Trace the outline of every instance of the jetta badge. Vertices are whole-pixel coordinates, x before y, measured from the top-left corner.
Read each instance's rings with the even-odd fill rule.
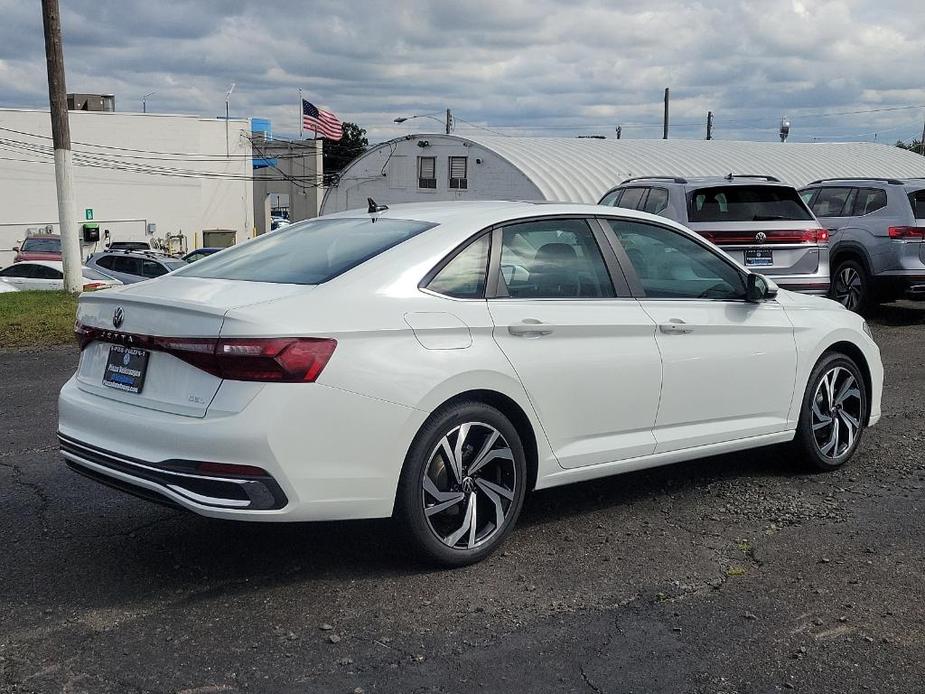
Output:
[[[112,321],[115,328],[120,328],[124,321],[124,313],[123,308],[120,306],[115,308],[113,315]]]
[[[755,241],[760,244],[762,244],[766,242],[767,238],[767,234],[764,232],[758,232],[755,236]]]

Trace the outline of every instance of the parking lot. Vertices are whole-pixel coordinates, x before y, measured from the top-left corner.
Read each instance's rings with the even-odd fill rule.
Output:
[[[844,469],[822,476],[795,470],[784,448],[742,453],[538,493],[528,500],[518,528],[503,550],[481,564],[455,571],[434,571],[409,562],[387,521],[337,524],[253,525],[218,522],[159,507],[102,487],[68,472],[55,451],[56,394],[76,364],[76,348],[0,354],[0,692],[229,692],[244,691],[349,692],[573,691],[578,692],[922,692],[925,680],[925,467],[921,403],[925,396],[925,305],[899,304],[882,307],[871,322],[885,362],[884,419],[866,434],[859,455]]]

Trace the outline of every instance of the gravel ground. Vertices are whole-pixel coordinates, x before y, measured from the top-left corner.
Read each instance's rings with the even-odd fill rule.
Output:
[[[0,354],[0,692],[33,692],[461,692],[925,692],[925,469],[920,403],[925,397],[925,307],[905,304],[884,307],[872,321],[887,370],[883,421],[865,434],[860,452],[847,468],[825,475],[803,474],[780,448],[731,455],[537,493],[528,499],[519,527],[501,551],[479,566],[444,573],[414,566],[397,552],[388,521],[337,524],[257,525],[222,523],[152,505],[96,485],[67,471],[55,451],[55,394],[77,362],[73,348]]]

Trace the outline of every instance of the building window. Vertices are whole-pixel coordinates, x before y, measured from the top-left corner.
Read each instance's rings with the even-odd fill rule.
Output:
[[[449,156],[449,189],[467,189],[467,157],[453,156]]]
[[[436,157],[418,157],[418,187],[426,189],[436,189]]]

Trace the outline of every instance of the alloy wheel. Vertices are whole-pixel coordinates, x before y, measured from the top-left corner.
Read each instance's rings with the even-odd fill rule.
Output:
[[[849,265],[841,268],[836,275],[833,287],[833,298],[851,311],[856,311],[861,304],[864,291],[864,282],[862,277],[855,267]]]
[[[860,431],[863,407],[861,390],[854,375],[844,367],[836,366],[825,373],[819,381],[812,402],[812,432],[818,452],[826,459],[834,461],[852,450]]]
[[[518,478],[511,448],[500,432],[488,424],[477,422],[470,422],[459,425],[444,435],[432,452],[425,468],[422,480],[422,500],[424,515],[431,530],[442,543],[453,549],[474,549],[491,540],[503,527],[516,497]]]

